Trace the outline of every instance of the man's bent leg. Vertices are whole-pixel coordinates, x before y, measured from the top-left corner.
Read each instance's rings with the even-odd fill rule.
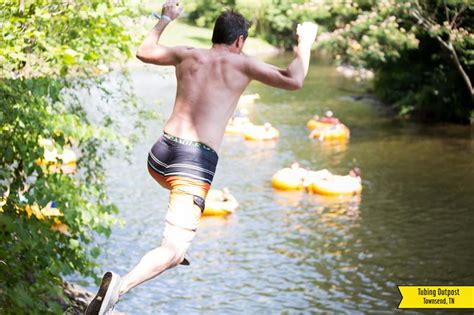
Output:
[[[178,265],[183,260],[186,249],[180,247],[176,247],[175,245],[164,240],[160,247],[154,249],[145,254],[140,261],[127,275],[122,278],[122,285],[120,291],[120,295],[122,295],[138,285],[159,275],[163,272]]]
[[[172,188],[171,192],[164,233],[164,239],[161,246],[145,254],[138,264],[134,267],[132,271],[122,278],[122,285],[120,291],[121,295],[127,292],[136,286],[159,275],[166,270],[174,267],[181,263],[190,244],[196,233],[199,223],[201,214],[204,208],[204,201],[209,189],[209,185],[195,180],[178,177],[171,177],[169,181]]]

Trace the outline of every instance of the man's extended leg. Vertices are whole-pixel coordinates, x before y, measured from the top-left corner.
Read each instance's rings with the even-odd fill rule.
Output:
[[[122,295],[138,285],[159,275],[163,272],[178,265],[183,261],[186,250],[188,246],[182,245],[176,245],[164,239],[160,247],[154,249],[145,254],[140,261],[127,275],[122,278],[122,283],[119,294]]]
[[[171,191],[164,233],[164,239],[161,246],[147,253],[133,269],[123,278],[112,272],[107,272],[104,276],[98,292],[86,310],[86,315],[107,314],[111,313],[120,296],[136,286],[183,262],[184,256],[195,234],[199,224],[201,214],[205,206],[205,199],[214,175],[218,159],[217,153],[212,149],[201,143],[175,137],[165,133],[152,147],[147,160],[150,173],[156,181],[165,188]]]
[[[196,233],[201,214],[204,208],[204,199],[210,186],[193,180],[176,177],[170,180],[171,187],[172,186],[164,233],[164,238],[161,246],[150,251],[144,255],[140,261],[127,275],[122,278],[122,283],[120,291],[120,295],[124,294],[136,286],[159,275],[166,270],[174,267],[181,263],[190,244]]]

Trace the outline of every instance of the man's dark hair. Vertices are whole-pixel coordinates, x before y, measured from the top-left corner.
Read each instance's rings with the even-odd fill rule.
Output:
[[[248,28],[250,27],[250,23],[239,13],[233,10],[229,10],[221,13],[217,19],[214,27],[212,39],[212,43],[217,44],[223,44],[230,45],[242,34],[245,40],[248,35]]]

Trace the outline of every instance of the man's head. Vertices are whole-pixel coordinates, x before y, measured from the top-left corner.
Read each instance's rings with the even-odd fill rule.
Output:
[[[239,53],[241,52],[245,41],[248,35],[248,29],[250,24],[240,13],[230,10],[232,11],[225,11],[220,14],[215,23],[212,39],[212,44],[222,44],[226,45],[231,46]]]

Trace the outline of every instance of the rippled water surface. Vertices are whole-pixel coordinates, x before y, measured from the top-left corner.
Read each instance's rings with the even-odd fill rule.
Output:
[[[228,187],[241,204],[236,213],[226,218],[205,218],[189,252],[192,266],[176,268],[135,289],[120,302],[117,309],[128,314],[183,313],[227,314],[337,312],[364,313],[393,313],[400,299],[396,285],[474,285],[474,135],[469,126],[432,126],[394,120],[384,107],[369,99],[355,100],[351,97],[363,93],[354,83],[341,77],[333,67],[314,61],[304,88],[297,92],[285,92],[252,83],[246,93],[260,93],[261,98],[256,104],[248,107],[252,120],[258,123],[269,121],[281,131],[280,141],[261,143],[246,142],[238,137],[226,137],[219,153],[220,157],[214,188]],[[106,251],[99,258],[103,267],[124,274],[149,250],[160,244],[168,193],[158,186],[146,172],[146,153],[161,133],[163,122],[162,118],[147,122],[149,131],[134,149],[130,164],[121,159],[110,158],[108,183],[111,198],[119,207],[127,225],[122,229],[116,226],[110,239],[101,242]],[[364,187],[361,198],[331,198],[301,193],[284,193],[275,191],[270,184],[271,175],[295,161],[312,170],[326,168],[335,173],[346,174],[355,163],[362,169]],[[169,114],[175,91],[175,80],[170,69],[160,76],[154,67],[132,70],[132,78],[142,106],[155,109],[157,100],[162,104],[157,110],[165,117]],[[349,144],[326,144],[308,139],[305,123],[314,113],[322,113],[330,108],[352,130]],[[269,61],[284,66],[289,60],[287,55]],[[88,289],[96,291],[90,282]]]

